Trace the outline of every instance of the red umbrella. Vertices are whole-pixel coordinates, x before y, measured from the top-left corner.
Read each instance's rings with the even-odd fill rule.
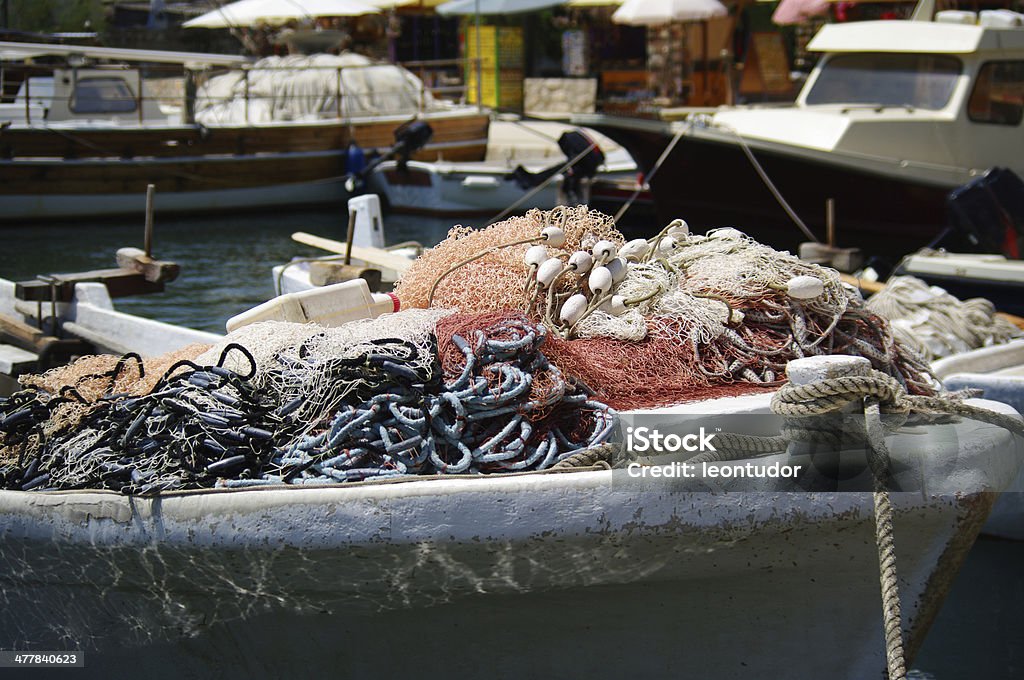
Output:
[[[827,13],[830,0],[782,0],[772,15],[772,20],[775,24],[782,25],[803,23],[807,19]]]

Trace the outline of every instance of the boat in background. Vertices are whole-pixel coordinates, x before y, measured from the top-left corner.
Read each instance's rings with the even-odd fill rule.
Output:
[[[783,198],[811,232],[824,241],[827,199],[834,199],[836,228],[842,244],[873,254],[907,254],[932,241],[944,224],[947,193],[996,165],[1024,174],[1024,140],[1019,132],[1024,110],[1024,36],[1019,14],[982,11],[979,19],[971,13],[938,14],[935,21],[869,21],[825,25],[807,47],[824,54],[794,103],[785,105],[722,107],[710,113],[692,113],[677,121],[631,119],[600,115],[576,115],[572,122],[599,130],[625,147],[648,177],[660,222],[682,214],[697,229],[739,224],[759,240],[794,251],[799,240],[808,240],[780,204]],[[664,151],[667,155],[655,174],[651,173]],[[963,24],[965,16],[979,23]]]
[[[156,211],[160,214],[258,210],[271,206],[306,206],[343,203],[348,196],[344,181],[351,170],[347,150],[354,143],[368,153],[393,146],[397,131],[413,120],[429,123],[434,137],[414,157],[420,160],[482,160],[486,153],[489,111],[435,99],[420,80],[397,65],[375,63],[355,54],[263,60],[217,55],[5,42],[0,44],[5,79],[23,81],[16,99],[0,105],[0,205],[0,222],[18,224],[30,221],[138,214],[147,183],[157,185]],[[171,74],[185,77],[183,106],[160,108],[147,87],[141,64],[172,64]],[[236,69],[199,84],[200,65]],[[58,67],[24,63],[51,56],[64,60]]]

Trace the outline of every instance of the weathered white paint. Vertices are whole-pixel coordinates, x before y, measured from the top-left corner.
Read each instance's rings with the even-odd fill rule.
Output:
[[[225,670],[281,675],[300,653],[304,674],[350,677],[459,677],[486,669],[492,677],[800,677],[859,678],[877,676],[884,664],[870,494],[859,492],[788,492],[768,484],[743,492],[734,485],[662,487],[629,480],[625,471],[592,471],[306,488],[189,492],[142,500],[101,492],[36,493],[0,492],[0,577],[6,605],[0,612],[0,639],[4,644],[91,636],[93,668],[114,664],[154,677]],[[915,427],[889,441],[907,480],[923,475],[930,486],[922,493],[897,493],[896,539],[908,635],[918,641],[987,506],[983,492],[1005,485],[1015,462],[1004,449],[1008,436],[997,428],[964,424],[957,442],[931,440]]]

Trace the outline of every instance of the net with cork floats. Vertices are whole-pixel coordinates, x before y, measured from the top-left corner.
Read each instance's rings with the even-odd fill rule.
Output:
[[[639,409],[776,388],[784,379],[785,364],[795,358],[826,354],[848,354],[868,357],[876,369],[894,377],[912,394],[932,394],[937,386],[920,356],[896,339],[885,320],[866,307],[858,291],[842,283],[837,272],[772,249],[731,228],[713,230],[706,235],[690,234],[684,221],[675,220],[651,239],[624,240],[605,215],[579,207],[539,211],[475,232],[453,228],[447,239],[418,259],[400,281],[397,291],[405,306],[458,308],[467,325],[475,313],[488,320],[496,313],[523,314],[551,330],[544,351],[561,370],[591,388],[596,397],[618,409]]]
[[[609,440],[617,412],[772,389],[781,383],[789,359],[831,353],[862,355],[913,394],[932,394],[935,384],[923,362],[895,338],[884,320],[866,308],[858,292],[840,282],[837,273],[775,251],[731,228],[694,236],[677,220],[650,239],[624,240],[609,217],[582,207],[530,212],[478,231],[457,227],[411,266],[396,289],[405,311],[334,328],[278,322],[255,323],[228,335],[220,344],[141,364],[136,358],[85,358],[68,368],[23,380],[24,389],[0,404],[0,473],[6,489],[108,488],[133,493],[220,486],[237,487],[288,484],[323,484],[426,474],[474,474],[548,469],[574,454]]]

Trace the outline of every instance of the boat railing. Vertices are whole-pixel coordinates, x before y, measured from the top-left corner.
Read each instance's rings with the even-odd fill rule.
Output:
[[[248,64],[235,68],[184,65],[184,69],[166,64],[151,64],[139,69],[120,64],[89,64],[87,70],[120,73],[127,88],[98,103],[99,111],[87,111],[93,114],[135,114],[140,124],[146,122],[146,102],[181,107],[183,123],[194,124],[197,101],[204,101],[207,106],[242,101],[244,123],[253,123],[252,108],[257,102],[281,100],[281,93],[253,91],[252,72],[291,71],[295,72],[328,71],[336,74],[333,88],[306,94],[292,92],[286,95],[289,100],[300,103],[304,100],[309,108],[307,115],[314,118],[346,118],[346,98],[385,101],[390,97],[409,101],[409,81],[403,79],[400,88],[375,89],[371,92],[348,92],[344,82],[344,73],[397,65],[418,76],[418,87],[414,94],[416,110],[402,113],[423,114],[437,107],[431,105],[438,100],[467,105],[471,97],[466,81],[467,68],[481,69],[480,59],[441,59],[413,61],[393,64],[386,62],[345,65],[268,66]],[[76,87],[33,87],[32,80],[53,76],[57,70],[70,70],[74,78],[80,67],[65,64],[0,64],[0,120],[5,114],[24,114],[26,123],[40,120],[55,103],[64,104],[74,115]],[[213,78],[234,72],[240,74],[240,84],[221,97],[204,91],[202,87]],[[184,78],[181,87],[174,87],[172,93],[152,91],[154,82],[175,76]],[[477,91],[475,99],[478,105],[482,98]],[[381,110],[372,112],[378,115],[390,112]]]

